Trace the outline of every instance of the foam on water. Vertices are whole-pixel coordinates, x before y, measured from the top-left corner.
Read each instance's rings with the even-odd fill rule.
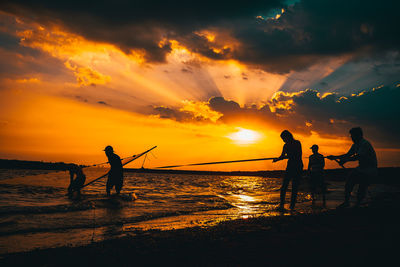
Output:
[[[226,220],[264,215],[279,215],[273,210],[279,202],[279,189],[282,180],[258,177],[241,177],[227,176],[125,173],[124,187],[122,193],[126,198],[106,198],[105,193],[105,178],[83,189],[83,198],[78,201],[69,199],[65,196],[70,176],[65,172],[48,172],[32,171],[23,175],[6,174],[7,179],[0,179],[0,254],[49,247],[67,245],[77,245],[133,233],[138,230],[161,229],[161,230],[197,226],[207,226]],[[329,194],[330,205],[342,198],[341,191],[342,185],[332,183],[329,188],[333,193]],[[298,197],[300,213],[309,207],[309,193],[301,189]],[[103,170],[86,175],[90,178],[98,176]],[[139,198],[133,202],[129,197],[132,192]],[[289,202],[290,193],[286,195]]]

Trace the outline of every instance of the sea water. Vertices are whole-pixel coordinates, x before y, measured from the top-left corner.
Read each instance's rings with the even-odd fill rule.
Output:
[[[0,170],[0,254],[18,252],[41,248],[82,245],[107,239],[136,234],[141,231],[155,230],[166,230],[197,226],[206,227],[227,220],[260,216],[278,216],[287,215],[275,211],[279,201],[281,179],[264,177],[202,175],[138,173],[126,172],[124,176],[124,185],[121,197],[106,197],[105,192],[106,177],[83,189],[81,200],[71,200],[66,196],[69,179],[68,173],[61,171],[42,171]],[[328,207],[336,206],[343,197],[343,183],[329,182]],[[311,202],[309,193],[304,184],[298,195],[297,213],[310,212]],[[287,194],[287,202],[290,202],[290,187]],[[96,173],[87,176],[96,178]]]

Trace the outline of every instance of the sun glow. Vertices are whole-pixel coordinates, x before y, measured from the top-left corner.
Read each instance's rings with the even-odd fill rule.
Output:
[[[227,137],[232,140],[237,144],[245,145],[249,144],[253,144],[260,140],[262,136],[261,134],[255,131],[239,127],[238,126],[238,131],[228,135]]]

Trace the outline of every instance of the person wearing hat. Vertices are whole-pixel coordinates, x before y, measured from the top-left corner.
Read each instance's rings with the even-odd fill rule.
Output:
[[[106,184],[106,188],[107,196],[110,196],[111,190],[114,186],[116,191],[117,195],[119,195],[123,185],[123,168],[122,163],[120,157],[116,154],[115,154],[112,146],[107,146],[104,150],[111,168],[108,174],[108,179]]]
[[[308,170],[310,177],[311,193],[312,201],[312,205],[316,204],[315,203],[315,195],[317,191],[318,188],[322,189],[321,190],[322,195],[323,199],[323,207],[326,207],[326,186],[324,180],[323,171],[325,164],[324,156],[322,154],[318,153],[318,149],[319,149],[318,145],[315,144],[310,147],[313,153],[309,158]]]

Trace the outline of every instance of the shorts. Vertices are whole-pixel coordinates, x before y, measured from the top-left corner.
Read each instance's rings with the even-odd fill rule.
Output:
[[[123,185],[123,175],[121,174],[109,174],[107,182],[106,187],[108,190],[115,186],[115,188],[117,191],[121,190],[121,189]]]

